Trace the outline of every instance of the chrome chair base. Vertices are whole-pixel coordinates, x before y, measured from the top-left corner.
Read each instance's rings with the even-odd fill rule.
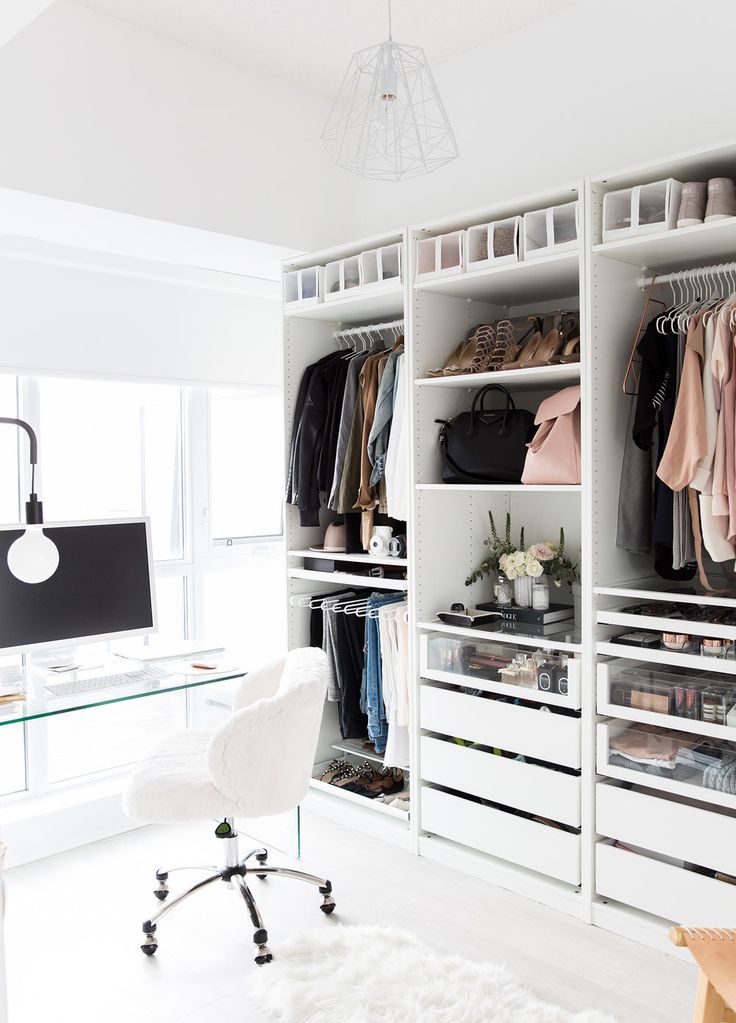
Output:
[[[157,870],[155,875],[158,885],[153,894],[159,901],[167,903],[141,926],[145,936],[141,949],[148,956],[154,955],[158,948],[157,926],[161,919],[193,894],[217,881],[222,881],[238,888],[247,908],[254,930],[253,940],[256,947],[255,961],[259,966],[271,962],[273,957],[267,945],[268,935],[255,899],[246,879],[249,874],[254,874],[260,881],[272,876],[280,876],[302,881],[317,887],[322,896],[321,911],[326,914],[331,914],[335,908],[331,882],[302,871],[289,868],[271,867],[267,865],[268,851],[262,847],[256,847],[240,858],[238,850],[238,836],[232,818],[227,818],[216,828],[216,835],[227,842],[226,866],[220,869],[213,866],[203,866],[181,867]],[[169,893],[168,879],[170,874],[180,870],[205,870],[209,875],[172,900],[167,902]],[[254,857],[256,861],[255,865],[247,865]]]

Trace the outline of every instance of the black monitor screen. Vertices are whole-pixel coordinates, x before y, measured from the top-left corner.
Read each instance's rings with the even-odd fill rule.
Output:
[[[121,633],[150,631],[155,625],[152,594],[147,523],[143,520],[124,522],[54,526],[44,526],[44,533],[58,546],[59,566],[53,576],[43,583],[29,584],[16,579],[8,569],[7,556],[11,544],[24,533],[22,528],[0,529],[0,648],[14,648]]]

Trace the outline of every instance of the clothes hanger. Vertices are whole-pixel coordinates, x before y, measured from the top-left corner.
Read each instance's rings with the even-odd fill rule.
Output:
[[[635,360],[637,347],[640,339],[650,304],[658,304],[665,307],[665,303],[651,297],[657,284],[657,279],[655,275],[648,290],[641,317],[636,331],[626,367],[622,383],[623,393],[628,396],[634,396],[638,395],[639,378],[636,367]],[[628,389],[630,373],[634,378],[633,390]],[[659,331],[659,321],[656,327]]]

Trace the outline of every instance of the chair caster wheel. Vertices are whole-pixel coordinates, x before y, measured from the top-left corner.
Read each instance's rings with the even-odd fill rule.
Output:
[[[271,962],[273,957],[267,946],[263,945],[258,946],[258,953],[255,957],[255,961],[257,965],[261,966]]]
[[[160,901],[164,901],[168,897],[169,893],[169,885],[164,881],[160,881],[158,889],[154,890],[153,895]]]
[[[266,879],[268,875],[264,874],[256,874],[257,878],[262,881]]]
[[[336,904],[334,899],[331,895],[327,895],[323,897],[323,901],[320,907],[321,911],[326,914],[331,914],[335,910]]]
[[[148,956],[153,956],[158,948],[158,943],[153,935],[148,935],[140,947],[143,953]]]
[[[267,850],[256,854],[255,858],[258,863],[265,866],[267,862],[268,856]],[[262,874],[255,874],[261,880],[265,880],[268,875]]]

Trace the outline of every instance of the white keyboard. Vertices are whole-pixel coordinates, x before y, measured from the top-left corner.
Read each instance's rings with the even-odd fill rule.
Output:
[[[45,686],[49,691],[57,696],[67,696],[111,688],[132,686],[143,683],[157,682],[165,678],[170,677],[170,673],[154,666],[147,666],[146,668],[134,670],[122,673],[82,679],[72,680],[66,682]]]

